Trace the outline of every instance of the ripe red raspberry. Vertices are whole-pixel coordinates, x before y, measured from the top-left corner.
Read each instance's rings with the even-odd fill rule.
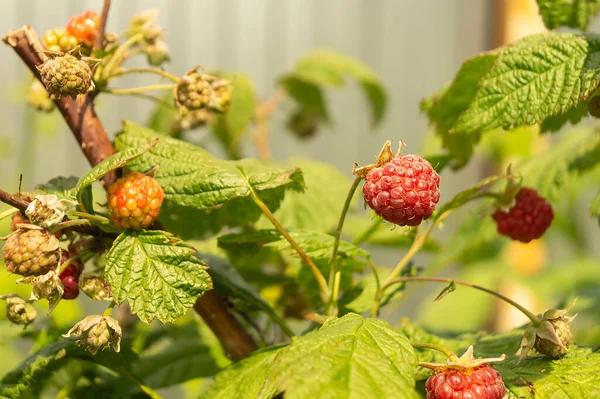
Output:
[[[505,395],[506,391],[501,375],[488,364],[485,364],[475,368],[463,370],[459,369],[448,368],[431,376],[426,383],[427,399],[500,399]]]
[[[497,210],[492,216],[496,223],[498,233],[508,236],[513,239],[526,243],[541,237],[551,224],[554,215],[551,205],[533,189],[524,187],[519,190],[516,196],[514,206],[507,211]]]
[[[416,155],[396,155],[388,162],[369,171],[366,177],[367,181],[363,187],[364,201],[380,216],[392,223],[402,226],[416,226],[431,216],[435,209],[440,197],[440,192],[439,188],[440,178],[428,161]]]
[[[116,226],[126,228],[144,228],[150,226],[158,217],[164,197],[164,191],[155,179],[151,177],[138,172],[134,172],[127,176],[119,179],[108,187],[108,208],[111,220]]]
[[[68,276],[77,277],[79,273],[79,270],[76,264],[72,263],[73,264],[68,265],[60,274],[59,276],[61,280],[67,277]]]
[[[72,16],[68,21],[66,29],[69,34],[79,40],[91,44],[99,28],[100,20],[100,15],[95,11],[90,10],[78,15]]]
[[[62,283],[64,287],[64,291],[62,297],[64,299],[70,300],[78,297],[79,293],[79,286],[77,277],[70,275],[63,276],[61,273],[60,278]]]

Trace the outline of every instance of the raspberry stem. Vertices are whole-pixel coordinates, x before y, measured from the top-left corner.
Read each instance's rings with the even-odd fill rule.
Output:
[[[180,78],[169,73],[163,70],[158,69],[154,68],[131,68],[133,69],[128,69],[117,71],[106,78],[110,79],[121,76],[134,73],[150,73],[158,75],[168,79],[176,83],[180,82]]]
[[[329,283],[328,287],[332,294],[328,304],[328,315],[332,316],[337,316],[338,311],[337,302],[337,297],[339,292],[340,272],[337,268],[337,254],[339,246],[341,234],[346,216],[353,197],[357,188],[363,177],[356,176],[350,188],[341,212],[335,235],[335,239],[330,262]]]
[[[320,288],[320,296],[324,304],[328,303],[330,295],[330,292],[326,281],[323,275],[314,263],[280,223],[269,209],[265,203],[260,199],[255,190],[251,188],[250,193],[251,197],[254,202],[270,221],[289,243],[292,247],[310,268]]]
[[[437,345],[429,343],[417,343],[411,342],[411,345],[415,348],[424,348],[436,350],[444,354],[453,362],[458,362],[459,360],[458,356],[447,348]]]
[[[114,301],[112,302],[111,302],[103,313],[102,315],[105,316],[109,316],[111,315],[113,310],[116,303]]]
[[[19,211],[20,210],[16,208],[12,208],[0,213],[0,220],[4,219],[5,218],[10,216]]]
[[[495,291],[478,285],[463,281],[448,278],[426,277],[401,277],[384,284],[382,291],[388,287],[395,284],[414,281],[433,282],[452,283],[469,287],[488,293],[508,303],[520,311],[531,320],[534,326],[540,325],[542,321],[540,318],[516,302],[505,296]]]
[[[100,81],[108,80],[106,79],[112,75],[112,71],[121,64],[127,49],[134,45],[141,40],[143,40],[143,33],[139,32],[141,33],[136,34],[131,37],[116,49],[112,56],[107,63],[102,69],[102,73],[100,75]]]
[[[151,85],[133,88],[120,89],[112,88],[108,88],[102,89],[102,91],[110,94],[127,95],[143,93],[151,91],[168,91],[173,89],[174,85],[170,84],[158,84],[154,85]]]

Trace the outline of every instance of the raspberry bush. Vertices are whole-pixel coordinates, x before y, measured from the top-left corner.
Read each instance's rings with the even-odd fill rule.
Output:
[[[324,93],[353,79],[363,91],[375,128],[384,120],[389,97],[395,95],[365,63],[328,49],[311,52],[276,80],[274,92],[262,99],[248,75],[216,70],[199,59],[180,77],[169,70],[169,39],[158,22],[158,10],[139,12],[117,32],[106,32],[110,0],[99,10],[84,10],[39,36],[30,25],[7,33],[4,40],[35,76],[25,100],[37,112],[60,113],[92,167],[76,177],[60,177],[12,193],[0,189],[0,217],[5,223],[2,253],[3,342],[11,354],[29,351],[18,363],[6,355],[8,372],[0,379],[0,398],[159,398],[177,392],[203,398],[600,398],[599,259],[596,242],[600,205],[600,135],[594,126],[600,82],[600,41],[593,35],[561,30],[534,35],[466,60],[453,81],[435,94],[424,93],[421,110],[432,126],[425,147],[402,142],[403,126],[376,150],[340,171],[326,162],[302,158],[280,159],[270,146],[271,122],[280,118],[288,132],[303,141],[317,137],[325,123],[335,127]],[[115,95],[141,97],[157,104],[146,125],[125,120],[119,133],[107,132],[95,109],[97,100]],[[598,8],[594,3],[538,1],[540,14],[547,28],[569,27],[583,31]],[[149,86],[121,88],[120,77],[140,73],[158,80]],[[478,182],[454,172],[475,164],[483,179]],[[425,282],[419,297],[410,287]],[[196,130],[202,131],[202,145],[198,145]]]

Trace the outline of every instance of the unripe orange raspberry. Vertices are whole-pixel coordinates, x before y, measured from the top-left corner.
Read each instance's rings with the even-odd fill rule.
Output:
[[[108,208],[111,220],[116,226],[126,228],[145,228],[149,226],[158,218],[161,206],[164,199],[164,191],[155,179],[142,173],[134,172],[126,176],[119,179],[108,187]]]
[[[100,15],[95,11],[90,10],[78,15],[72,16],[68,22],[66,29],[69,34],[79,40],[88,43],[88,44],[92,42],[99,28],[100,22]]]

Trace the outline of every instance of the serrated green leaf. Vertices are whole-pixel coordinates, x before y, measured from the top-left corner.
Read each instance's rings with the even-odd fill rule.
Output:
[[[105,159],[84,175],[79,179],[75,187],[75,196],[79,198],[84,189],[111,171],[125,166],[127,163],[140,156],[152,148],[156,144],[158,140],[153,140],[153,141],[121,151]]]
[[[16,368],[3,377],[0,383],[0,397],[5,398],[16,399],[21,398],[24,392],[33,385],[42,382],[43,376],[55,369],[66,360],[66,348],[74,344],[67,340],[61,340],[45,347],[28,357]]]
[[[414,373],[416,361],[412,348],[407,338],[393,330],[386,321],[374,319],[366,319],[356,314],[349,314],[344,317],[327,322],[319,329],[299,338],[290,345],[282,349],[275,357],[269,382],[278,384],[280,390],[285,391],[285,398],[358,398],[362,399],[375,398],[420,398],[415,389]]]
[[[247,245],[272,247],[280,251],[286,251],[290,253],[295,254],[291,246],[287,240],[281,236],[279,232],[275,230],[264,229],[246,233],[236,233],[223,235],[218,238],[218,246],[229,251],[235,251],[237,246],[247,248]],[[313,261],[325,260],[328,261],[331,256],[333,246],[335,238],[333,236],[319,232],[301,230],[289,231],[292,237],[305,252]],[[368,252],[342,240],[341,239],[338,251],[338,257],[345,259],[352,259],[369,256]]]
[[[65,177],[61,176],[51,179],[47,183],[38,185],[34,188],[34,191],[41,194],[52,194],[56,195],[59,199],[74,199],[73,190],[77,184],[79,179],[75,176]]]
[[[306,188],[303,193],[288,192],[275,215],[280,223],[286,228],[301,229],[310,229],[316,231],[329,232],[333,230],[337,224],[342,207],[351,184],[351,179],[347,177],[336,168],[329,164],[303,158],[293,158],[285,162],[291,166],[299,167],[302,171]],[[263,220],[259,227],[271,227],[270,222]]]
[[[549,30],[563,26],[578,28],[583,31],[587,30],[588,25],[598,11],[600,1],[596,0],[537,0],[539,10],[545,25]]]
[[[453,132],[470,134],[497,128],[509,129],[522,125],[531,125],[539,123],[550,117],[562,114],[579,105],[580,101],[585,100],[594,92],[600,83],[600,59],[597,55],[600,50],[600,39],[594,36],[584,37],[569,33],[550,33],[532,35],[501,51],[492,68],[479,82],[477,93],[467,109],[459,117],[453,127]]]
[[[187,206],[202,210],[212,210],[221,207],[229,201],[238,198],[248,198],[253,190],[258,193],[263,201],[268,202],[269,197],[281,198],[282,193],[279,189],[303,190],[303,184],[301,170],[272,162],[247,159],[236,161],[226,161],[217,159],[201,148],[170,138],[162,138],[156,146],[128,166],[135,170],[143,170],[159,164],[155,177],[164,190],[166,199],[178,205]],[[152,131],[129,122],[124,122],[124,132],[117,137],[116,146],[120,149],[136,146],[153,140],[157,135]],[[279,201],[272,201],[276,206]],[[241,215],[236,215],[241,219]]]
[[[443,147],[447,149],[455,160],[455,168],[465,165],[473,153],[473,148],[479,138],[475,135],[470,135],[458,133],[450,134],[449,132],[460,115],[467,109],[477,93],[479,81],[490,71],[497,58],[497,51],[479,55],[465,62],[460,69],[451,85],[440,93],[434,95],[423,100],[420,108],[425,112],[436,129],[436,133],[442,138]]]
[[[216,374],[220,370],[210,354],[210,348],[201,342],[198,342],[199,336],[196,334],[191,337],[197,341],[192,343],[192,339],[177,340],[166,346],[159,352],[146,355],[141,355],[138,361],[134,365],[134,372],[136,376],[147,384],[150,388],[161,388],[181,383],[195,378],[208,377]]]
[[[548,200],[553,201],[559,198],[560,194],[564,192],[565,188],[573,184],[577,177],[597,168],[600,163],[600,132],[589,129],[578,129],[554,145],[544,154],[525,160],[514,168],[514,172],[523,176],[523,185],[536,188],[541,195],[545,196]]]
[[[201,399],[244,399],[248,398],[265,399],[269,399],[275,396],[277,389],[277,385],[266,383],[270,372],[270,367],[276,355],[278,354],[282,347],[278,347],[272,347],[261,350],[255,352],[247,358],[233,364],[217,375],[214,383],[208,391],[201,395]]]
[[[206,270],[207,266],[195,257],[195,249],[168,233],[160,231],[138,231],[127,230],[115,240],[111,249],[107,254],[105,276],[110,284],[115,302],[120,303],[127,300],[133,312],[143,321],[148,323],[156,318],[162,322],[171,322],[184,314],[204,292],[212,288],[212,283]]]
[[[361,62],[351,57],[335,52],[327,50],[317,50],[302,58],[297,64],[291,73],[282,78],[282,83],[287,90],[295,90],[299,82],[313,87],[318,90],[312,89],[312,96],[319,92],[319,87],[342,87],[345,83],[345,76],[349,75],[360,84],[370,105],[373,126],[377,126],[382,121],[385,111],[387,99],[385,91],[377,75]],[[326,115],[326,111],[322,114]]]

